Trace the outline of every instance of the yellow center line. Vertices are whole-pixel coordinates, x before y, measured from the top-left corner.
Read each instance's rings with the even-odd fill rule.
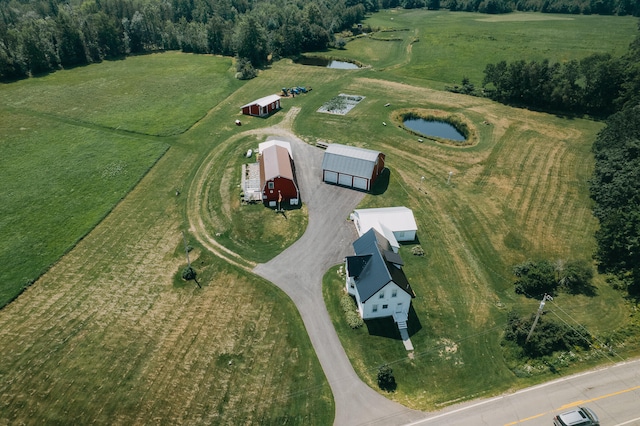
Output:
[[[587,403],[592,402],[611,397],[615,396],[629,392],[640,389],[640,385],[626,389],[614,392],[586,400],[581,400],[566,404],[554,410],[542,413],[526,418],[513,422],[505,424],[504,426],[511,426],[529,421],[555,412],[560,411],[580,405]]]

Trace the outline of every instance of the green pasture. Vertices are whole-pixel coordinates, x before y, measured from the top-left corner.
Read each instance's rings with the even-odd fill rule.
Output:
[[[185,219],[185,201],[191,180],[203,159],[239,131],[263,126],[265,120],[245,121],[241,128],[234,125],[240,106],[254,98],[260,89],[273,94],[273,84],[246,89],[228,72],[229,58],[208,58],[225,64],[210,80],[227,80],[239,90],[222,93],[199,111],[187,134],[159,137],[108,128],[100,115],[93,123],[57,113],[54,105],[2,105],[2,163],[3,213],[3,271],[14,273],[10,266],[16,264],[20,275],[29,269],[53,267],[19,297],[0,311],[2,402],[0,406],[1,421],[59,423],[144,423],[156,417],[171,423],[246,424],[331,424],[334,413],[332,396],[296,309],[284,294],[270,284],[232,266],[203,250],[191,237]],[[189,254],[201,287],[175,279],[185,265],[183,233],[194,250]],[[135,57],[149,71],[167,72],[163,54]],[[182,75],[184,68],[175,68],[175,77],[193,84],[184,96],[189,97],[200,90],[200,80]],[[273,212],[250,208],[245,220],[279,219]],[[64,86],[55,74],[19,84]],[[244,161],[240,144],[220,153],[229,154],[232,168]],[[181,54],[187,64],[198,70],[200,57]],[[306,222],[303,207],[291,222],[302,228]],[[219,168],[207,177],[218,184],[226,168]],[[166,116],[162,120],[167,129],[177,123]],[[10,289],[5,285],[11,300],[22,288]],[[235,187],[224,203],[238,199]],[[230,179],[240,178],[240,169],[228,173]],[[69,105],[76,92],[58,102]],[[69,70],[68,79],[86,69]],[[116,81],[122,77],[116,71],[108,77]],[[55,245],[64,237],[70,241],[64,246]],[[49,257],[34,257],[34,248]],[[10,84],[1,89],[16,90]]]
[[[176,139],[151,136],[157,134],[173,134],[185,131],[242,84],[234,79],[230,59],[170,52],[93,65],[0,86],[1,99],[0,144],[3,154],[0,158],[1,216],[3,236],[0,246],[0,259],[5,266],[0,272],[0,307],[11,300],[93,228],[135,185]]]
[[[31,111],[54,116],[60,119],[147,135],[169,136],[182,133],[205,115],[208,110],[243,84],[232,77],[235,72],[230,58],[218,58],[208,55],[189,55],[176,52],[167,52],[148,56],[136,56],[117,61],[110,61],[70,70],[59,71],[48,76],[31,79],[1,86],[2,104],[25,111]]]
[[[562,62],[574,59],[581,59],[594,53],[609,53],[615,56],[623,54],[635,35],[638,23],[637,18],[631,17],[564,15],[529,13],[515,13],[504,15],[493,15],[459,12],[393,9],[379,12],[367,18],[364,25],[385,31],[357,37],[348,43],[343,51],[331,51],[331,55],[357,60],[378,70],[388,72],[389,78],[405,81],[409,79],[426,80],[440,89],[443,84],[459,84],[464,76],[479,87],[484,76],[483,72],[487,64],[501,61],[532,60],[548,59],[552,62]]]
[[[145,140],[124,134],[117,134],[69,124],[55,119],[0,108],[3,115],[0,135],[2,154],[0,158],[0,188],[0,228],[2,232],[0,243],[0,306],[9,302],[25,287],[34,281],[103,219],[111,210],[141,179],[170,146],[166,142]]]
[[[515,14],[499,17],[464,13],[383,11],[366,18],[370,26],[396,30],[358,38],[330,54],[372,65],[356,71],[333,70],[278,61],[248,83],[235,80],[232,59],[170,52],[93,65],[0,86],[0,228],[3,238],[0,247],[0,306],[17,297],[24,285],[48,270],[37,283],[0,311],[0,385],[2,422],[17,423],[109,422],[142,423],[161,417],[172,423],[246,424],[331,424],[334,415],[331,394],[294,305],[274,286],[220,260],[193,241],[187,221],[197,208],[207,233],[248,261],[266,262],[302,234],[307,222],[305,207],[287,212],[289,221],[260,205],[240,206],[238,185],[245,152],[267,136],[262,130],[279,124],[294,106],[301,109],[291,127],[307,143],[323,140],[385,151],[391,181],[383,194],[367,196],[360,207],[405,205],[415,212],[425,257],[413,257],[410,244],[401,248],[406,273],[417,295],[409,325],[415,351],[409,358],[391,321],[378,321],[354,332],[345,327],[336,301],[343,284],[332,269],[322,288],[338,334],[358,374],[374,388],[378,365],[389,362],[398,380],[398,391],[387,396],[414,408],[429,409],[546,380],[553,376],[544,367],[520,378],[513,372],[523,367],[504,358],[499,342],[507,312],[513,308],[525,314],[535,311],[539,302],[513,294],[511,265],[529,259],[591,259],[597,222],[591,215],[587,184],[592,169],[591,144],[602,124],[585,120],[573,120],[507,107],[486,100],[429,89],[459,82],[464,75],[479,85],[485,65],[499,60],[536,59],[566,60],[604,51],[623,53],[637,31],[633,18]],[[549,314],[583,327],[613,346],[616,361],[639,351],[632,318],[624,298],[597,276],[597,297],[561,295],[548,305]],[[393,112],[406,107],[462,114],[473,124],[480,143],[461,149],[431,142],[421,143],[391,120]],[[240,105],[297,85],[314,88],[310,93],[283,100],[283,110],[265,119],[241,116]],[[318,107],[341,92],[366,97],[346,116],[317,113]],[[213,159],[201,205],[191,206],[186,199],[201,166]],[[203,289],[176,278],[185,265],[183,234],[193,247],[192,260]],[[563,373],[610,361],[598,357],[575,361]]]

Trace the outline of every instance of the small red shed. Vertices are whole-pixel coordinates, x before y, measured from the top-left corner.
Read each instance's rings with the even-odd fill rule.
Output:
[[[243,114],[248,115],[262,117],[268,116],[275,111],[281,109],[280,96],[278,95],[271,95],[256,100],[241,107]]]
[[[300,199],[298,185],[295,173],[295,166],[287,148],[283,146],[275,144],[263,149],[259,159],[260,171],[260,183],[262,190],[262,197],[265,204],[271,207],[276,207],[278,202],[290,203],[288,205],[299,205]]]

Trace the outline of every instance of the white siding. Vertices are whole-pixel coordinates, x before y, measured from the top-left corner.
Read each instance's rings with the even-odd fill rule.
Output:
[[[391,316],[397,311],[399,303],[403,312],[408,312],[412,297],[393,282],[391,282],[367,300],[365,304],[361,306],[357,292],[356,297],[358,303],[358,307],[363,319],[369,319],[387,317]],[[374,313],[374,306],[377,306],[377,310]],[[379,298],[381,293],[383,293],[383,297]],[[383,307],[387,304],[387,308]]]

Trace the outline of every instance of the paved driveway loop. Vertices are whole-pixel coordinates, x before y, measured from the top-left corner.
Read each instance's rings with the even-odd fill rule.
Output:
[[[305,143],[294,136],[283,138],[281,134],[277,139],[285,139],[291,143],[302,200],[308,207],[309,222],[306,232],[299,240],[271,261],[256,266],[254,272],[272,282],[288,294],[298,308],[322,367],[331,387],[336,406],[335,425],[394,425],[405,424],[425,417],[425,413],[409,409],[382,396],[362,382],[353,369],[335,331],[325,306],[322,294],[322,278],[329,268],[343,261],[345,256],[353,254],[351,244],[358,237],[348,216],[364,197],[362,192],[321,183],[321,165],[324,151]]]

